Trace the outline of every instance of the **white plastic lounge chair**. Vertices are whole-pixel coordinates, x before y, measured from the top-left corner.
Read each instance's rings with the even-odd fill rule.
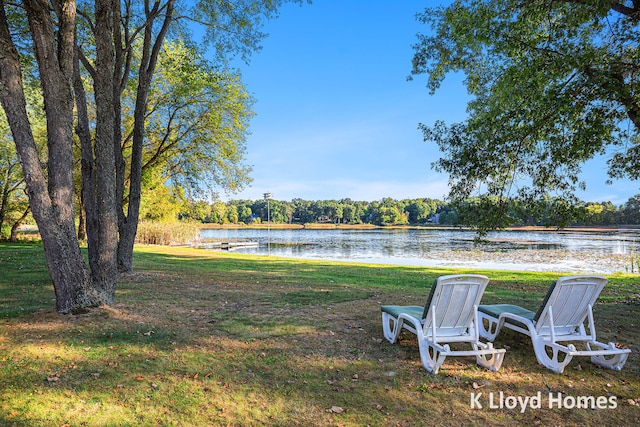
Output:
[[[439,277],[433,285],[425,306],[395,306],[387,305],[381,306],[384,337],[394,344],[403,328],[417,335],[422,364],[429,372],[436,374],[447,356],[475,356],[478,364],[492,371],[496,371],[500,368],[506,350],[494,348],[492,343],[483,343],[479,341],[477,306],[489,281],[488,277],[477,275],[451,275]],[[470,343],[473,349],[465,351],[453,351],[447,343],[459,343]]]
[[[550,287],[544,300],[536,313],[518,306],[505,304],[479,306],[480,328],[480,335],[490,341],[494,341],[503,326],[531,337],[536,357],[540,364],[557,373],[561,373],[574,356],[590,356],[592,362],[610,369],[620,370],[624,365],[631,350],[617,348],[614,343],[605,344],[597,341],[592,308],[607,281],[605,277],[574,276],[559,278],[555,284]],[[585,350],[578,350],[575,345],[568,342],[583,342]]]

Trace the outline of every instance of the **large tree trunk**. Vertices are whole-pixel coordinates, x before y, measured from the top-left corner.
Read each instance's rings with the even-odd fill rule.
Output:
[[[78,49],[76,53],[74,85],[78,117],[76,132],[80,140],[82,156],[82,196],[86,219],[88,250],[93,280],[96,287],[113,298],[115,294],[117,271],[118,225],[116,181],[116,155],[121,152],[119,146],[120,132],[119,109],[120,101],[120,66],[116,64],[116,46],[119,46],[119,3],[108,0],[95,0],[95,23],[92,27],[95,38],[95,62],[91,63]],[[80,60],[92,77],[96,111],[95,137],[91,137],[86,95],[80,72]]]
[[[93,280],[96,287],[114,299],[117,274],[117,250],[118,234],[115,191],[115,176],[114,131],[116,123],[114,116],[114,85],[116,80],[114,67],[113,24],[113,8],[119,7],[119,2],[113,2],[109,0],[96,0],[96,24],[95,28],[96,42],[96,66],[94,80],[94,88],[96,108],[96,131],[94,144],[96,189],[95,210],[98,215],[94,215],[96,238],[92,241],[98,245],[95,252],[98,258],[93,260],[92,267]]]
[[[0,0],[0,66],[1,102],[9,123],[23,170],[31,208],[42,238],[47,262],[56,295],[56,307],[59,312],[65,313],[110,301],[93,287],[76,238],[74,222],[73,202],[72,149],[73,99],[70,82],[73,70],[75,3],[71,2],[54,3],[58,27],[54,27],[53,16],[46,3],[30,0],[24,2],[32,35],[44,98],[47,121],[48,153],[48,181],[43,171],[27,114],[19,57],[9,31],[4,2]]]

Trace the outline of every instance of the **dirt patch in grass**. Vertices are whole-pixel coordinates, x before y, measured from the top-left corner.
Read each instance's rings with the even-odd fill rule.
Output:
[[[629,277],[613,283],[608,303],[596,306],[596,321],[601,339],[624,343],[634,351],[622,372],[600,369],[584,358],[573,360],[563,375],[553,374],[536,363],[529,341],[510,331],[501,336],[495,345],[509,348],[502,370],[494,374],[476,366],[473,358],[447,358],[438,376],[428,374],[421,365],[415,336],[406,333],[395,346],[382,339],[379,304],[421,304],[439,270],[370,267],[221,255],[193,258],[191,251],[150,249],[138,261],[136,274],[121,275],[116,306],[96,308],[84,314],[60,316],[47,306],[27,315],[0,319],[0,425],[32,426],[91,425],[349,426],[516,425],[638,425],[640,421],[640,343],[637,335],[640,307],[632,298],[638,283]],[[549,276],[519,276],[517,272],[494,281],[485,302],[535,302],[545,291]],[[541,396],[541,408],[504,407],[505,399]],[[568,408],[576,398],[605,398],[603,408]],[[550,396],[565,405],[550,407]],[[473,407],[473,398],[483,407]]]

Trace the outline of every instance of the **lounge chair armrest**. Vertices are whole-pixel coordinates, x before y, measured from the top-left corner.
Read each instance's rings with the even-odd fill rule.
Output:
[[[417,331],[422,329],[422,321],[419,319],[413,316],[403,313],[402,313],[398,316],[398,320],[403,320],[407,322],[411,323],[416,330]]]
[[[502,326],[504,322],[508,319],[518,322],[526,326],[531,334],[535,334],[535,324],[529,319],[512,313],[506,312],[502,312],[499,317],[500,327]]]

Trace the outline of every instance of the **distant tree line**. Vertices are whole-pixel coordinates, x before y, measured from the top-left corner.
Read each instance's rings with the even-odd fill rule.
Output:
[[[461,203],[449,203],[435,199],[425,198],[396,200],[391,198],[385,198],[379,201],[354,201],[350,199],[312,201],[299,199],[289,201],[269,200],[269,213],[266,200],[234,200],[227,202],[217,201],[211,204],[201,201],[184,201],[183,206],[179,211],[179,219],[218,224],[255,224],[270,221],[275,224],[331,223],[336,224],[370,224],[379,226],[436,224],[458,226],[474,226],[482,222],[482,217],[485,207],[485,200],[481,198],[470,198]],[[640,193],[630,198],[625,204],[617,206],[610,202],[581,202],[573,205],[561,199],[548,198],[542,201],[527,202],[520,200],[511,200],[499,206],[504,218],[503,225],[559,226],[580,225],[590,226],[633,225],[640,225]],[[559,219],[571,218],[568,222],[559,223]]]

